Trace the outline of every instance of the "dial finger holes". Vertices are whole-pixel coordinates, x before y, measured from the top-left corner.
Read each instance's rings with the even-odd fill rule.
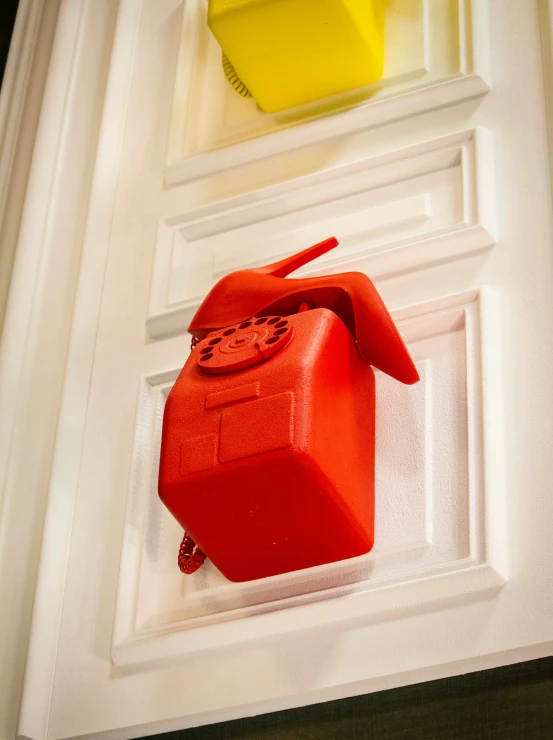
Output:
[[[276,316],[263,316],[258,318],[254,317],[232,326],[223,327],[215,331],[203,341],[198,349],[197,360],[197,366],[204,373],[211,375],[222,375],[244,369],[271,358],[287,345],[293,334],[294,329],[292,321],[286,317]]]

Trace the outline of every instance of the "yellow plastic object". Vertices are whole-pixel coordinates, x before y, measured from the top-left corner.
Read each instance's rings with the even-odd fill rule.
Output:
[[[382,76],[384,53],[384,0],[208,0],[208,24],[239,77],[265,112],[275,112],[375,82]]]

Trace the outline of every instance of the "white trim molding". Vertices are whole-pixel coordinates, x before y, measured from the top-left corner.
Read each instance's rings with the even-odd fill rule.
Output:
[[[394,3],[388,10],[387,27],[394,21],[393,10],[397,15],[398,27],[391,29],[395,43],[387,46],[386,68],[383,81],[363,90],[347,93],[332,99],[273,115],[261,113],[253,100],[234,99],[235,94],[225,81],[220,62],[220,49],[208,30],[206,22],[207,0],[183,0],[181,42],[177,66],[165,175],[166,183],[173,185],[335,137],[378,126],[484,94],[490,89],[488,0],[455,0],[446,4],[423,0]],[[393,55],[399,55],[401,63],[397,63]]]
[[[20,0],[18,8],[0,93],[0,239],[2,246],[0,253],[0,332],[2,327],[16,246],[19,226],[31,160],[51,44],[54,33],[59,1],[51,2],[44,12],[44,0]]]
[[[448,261],[491,247],[496,242],[493,143],[492,134],[483,127],[460,132],[381,155],[328,169],[190,211],[166,217],[159,221],[147,322],[149,336],[158,338],[180,331],[184,331],[206,292],[227,272],[273,261],[333,234],[339,239],[341,247],[296,274],[305,275],[321,270],[342,269],[368,257],[367,269],[373,280],[424,268],[434,263]],[[440,199],[447,200],[448,210],[440,205]]]
[[[553,187],[553,0],[538,0],[538,5],[540,17],[540,23],[543,67],[544,87],[547,121],[548,119],[549,145],[549,156],[550,170],[552,173],[552,189]]]
[[[458,39],[460,68],[452,72],[445,42],[436,46],[442,61],[423,56],[420,68],[437,73],[418,89],[411,77],[385,95],[342,109],[253,137],[248,118],[245,139],[193,154],[183,149],[172,80],[185,50],[178,37],[183,0],[62,0],[50,59],[44,92],[28,88],[25,98],[41,108],[24,203],[0,353],[0,591],[10,597],[10,609],[0,611],[0,735],[41,740],[137,737],[364,693],[551,654],[553,647],[550,592],[553,459],[550,454],[553,374],[550,173],[544,154],[547,141],[537,3],[396,1],[401,8],[462,8],[445,40]],[[161,507],[154,486],[163,400],[188,352],[187,321],[202,295],[222,274],[281,256],[335,231],[342,246],[299,274],[357,269],[374,278],[418,365],[423,382],[408,389],[379,375],[379,452],[377,466],[379,542],[366,558],[246,585],[228,584],[209,562],[186,584],[174,563],[180,530]],[[177,141],[175,182],[202,175],[203,180],[168,186],[166,141]],[[421,33],[432,33],[433,19],[421,27],[416,16],[408,66],[419,58]],[[488,95],[490,56],[503,83]],[[45,4],[36,47],[48,40]]]
[[[0,102],[0,220],[3,215],[9,180],[27,94],[36,41],[44,4],[44,0],[20,0],[17,13],[3,79]]]
[[[10,200],[21,187],[22,218],[10,232],[17,243],[0,347],[0,576],[0,593],[9,598],[10,608],[0,610],[0,651],[3,660],[0,675],[0,737],[12,738],[16,734],[45,514],[50,487],[50,474],[80,259],[82,232],[86,213],[113,34],[115,4],[109,0],[64,0],[59,8],[57,2],[22,4],[8,66],[9,87],[2,91],[4,133],[3,173],[12,172],[4,196],[11,208],[4,211],[3,230],[13,216]],[[20,158],[13,153],[24,141],[31,149]]]
[[[198,590],[173,567],[181,533],[157,498],[157,475],[164,400],[180,369],[142,379],[120,572],[112,655],[116,666],[128,666],[237,644],[242,641],[268,639],[271,635],[354,620],[380,621],[393,611],[396,617],[417,608],[427,611],[435,601],[454,604],[460,597],[478,599],[504,584],[507,573],[502,445],[501,392],[496,343],[500,334],[497,297],[492,290],[450,296],[395,312],[395,319],[419,367],[421,382],[415,389],[407,389],[377,373],[377,544],[369,555],[308,570],[244,584],[230,584],[217,573],[205,574]],[[409,447],[415,459],[404,483],[393,475],[402,462],[389,459]],[[399,524],[397,511],[409,510],[409,531],[393,533]],[[390,428],[397,407],[405,409],[397,427]],[[449,535],[442,541],[441,532],[456,532],[454,549]],[[457,412],[444,415],[444,409],[455,407]],[[167,563],[158,553],[168,550]],[[484,434],[495,441],[486,446]],[[446,454],[450,465],[439,464]],[[166,602],[160,591],[166,583]],[[408,422],[410,407],[414,425]],[[379,462],[390,461],[382,470]]]

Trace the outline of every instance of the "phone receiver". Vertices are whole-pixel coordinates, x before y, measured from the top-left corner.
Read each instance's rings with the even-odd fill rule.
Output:
[[[344,323],[356,341],[358,350],[363,362],[370,364],[401,382],[411,385],[419,380],[419,375],[406,347],[392,319],[372,281],[364,273],[354,272],[308,278],[286,279],[286,276],[337,246],[338,240],[332,237],[287,258],[266,266],[233,272],[221,279],[208,294],[193,317],[188,330],[195,338],[202,339],[210,332],[247,320],[255,316],[272,315],[286,316],[296,313],[307,305],[309,309],[326,308],[334,312]]]

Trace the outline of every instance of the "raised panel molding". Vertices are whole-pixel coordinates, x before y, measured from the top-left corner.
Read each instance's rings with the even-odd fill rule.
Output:
[[[495,244],[495,218],[492,135],[485,129],[479,127],[396,151],[309,175],[197,209],[161,219],[158,228],[149,305],[146,323],[149,335],[154,339],[185,330],[194,311],[213,284],[228,272],[281,258],[331,235],[339,239],[340,247],[296,274],[305,275],[321,271],[350,269],[356,260],[364,259],[369,276],[375,279],[455,258]]]
[[[263,114],[254,101],[241,98],[228,85],[221,67],[221,51],[206,23],[207,0],[183,0],[182,29],[177,64],[165,173],[166,182],[172,185],[344,134],[379,125],[487,93],[490,83],[489,66],[488,0],[393,0],[387,3],[386,28],[387,40],[384,77],[379,83],[278,114]]]
[[[458,34],[468,68],[455,77],[443,65],[436,82],[410,80],[326,117],[291,121],[255,135],[235,118],[241,100],[228,97],[229,114],[212,121],[238,138],[203,152],[186,149],[185,126],[172,126],[174,164],[217,168],[272,153],[288,146],[304,147],[181,187],[163,185],[182,0],[62,0],[57,24],[54,0],[36,38],[48,79],[44,92],[31,84],[23,108],[40,112],[29,180],[16,152],[7,201],[26,191],[2,344],[3,447],[1,568],[9,600],[1,615],[0,736],[47,740],[77,738],[124,740],[406,685],[549,655],[553,649],[550,590],[553,457],[550,453],[553,363],[550,174],[543,157],[547,149],[542,52],[536,2],[464,2],[464,25],[435,37],[447,58]],[[378,545],[367,558],[304,574],[234,587],[209,566],[187,582],[175,569],[179,530],[158,503],[155,489],[157,438],[164,398],[187,351],[185,311],[224,271],[290,252],[336,224],[343,245],[320,270],[357,269],[383,278],[404,270],[422,270],[377,283],[390,306],[410,306],[394,313],[424,379],[410,390],[379,376]],[[412,114],[418,105],[438,107],[490,81],[483,71],[489,53],[500,83],[492,95],[347,137],[340,132]],[[200,128],[213,110],[206,87],[206,109],[196,91],[188,98]],[[428,0],[426,12],[450,12],[461,6],[452,0]],[[495,241],[493,197],[497,194],[500,246],[475,254]],[[493,164],[487,131],[453,132],[481,125],[491,131],[499,152]],[[417,43],[417,24],[405,25],[402,44]],[[388,0],[394,8],[422,8],[416,0]],[[405,467],[399,466],[392,439],[405,447]],[[305,172],[280,190],[276,181]],[[160,341],[144,336],[150,298],[149,328]],[[56,24],[51,64],[46,60]],[[413,436],[406,446],[403,420]],[[485,18],[490,9],[489,47]]]
[[[377,503],[376,546],[366,556],[248,583],[230,583],[209,562],[194,577],[182,577],[175,564],[182,531],[157,497],[157,475],[163,406],[179,368],[141,380],[120,573],[112,652],[115,665],[124,666],[163,659],[292,630],[351,618],[382,620],[392,608],[396,616],[414,609],[429,610],[435,602],[479,597],[500,587],[506,579],[500,409],[497,397],[500,385],[494,344],[499,333],[496,294],[488,289],[451,296],[397,311],[394,316],[421,373],[421,384],[408,388],[377,372]],[[296,606],[308,607],[299,614]]]

